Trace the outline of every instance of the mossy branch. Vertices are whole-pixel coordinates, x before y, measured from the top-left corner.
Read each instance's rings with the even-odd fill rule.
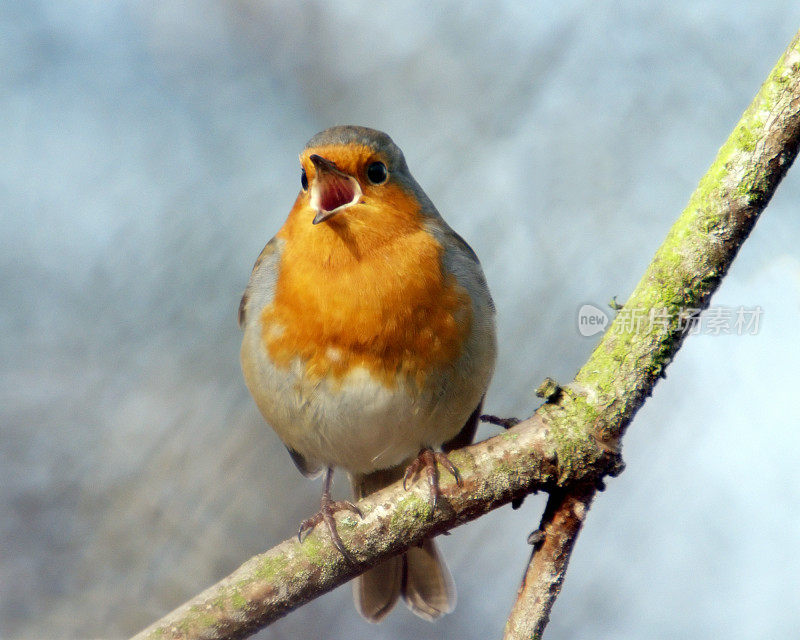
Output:
[[[301,545],[293,538],[246,562],[235,572],[137,635],[136,639],[177,638],[231,639],[244,637],[383,560],[432,535],[439,534],[537,490],[548,490],[559,496],[550,518],[570,517],[564,506],[588,505],[596,485],[622,469],[618,440],[682,343],[681,312],[704,308],[797,153],[800,136],[800,41],[797,35],[721,150],[635,290],[593,354],[571,384],[563,388],[549,388],[547,401],[532,417],[500,435],[450,454],[451,460],[461,471],[464,486],[458,488],[447,474],[442,475],[443,498],[435,512],[431,512],[423,482],[405,492],[399,482],[359,501],[363,521],[349,514],[337,516],[338,530],[356,562],[350,565],[334,547],[322,526],[311,532]],[[540,546],[561,557],[557,582],[541,587],[547,591],[545,606],[516,618],[517,637],[538,637],[547,620],[580,525],[572,519],[549,529],[560,537],[552,544]],[[633,309],[645,315],[658,312],[659,323],[644,323],[634,331],[626,331],[626,317]],[[521,601],[543,595],[534,589]],[[537,571],[554,569],[545,562]]]
[[[538,412],[549,420],[557,434],[561,427],[558,416],[577,414],[599,443],[617,451],[621,436],[682,343],[693,316],[703,310],[797,154],[800,137],[800,35],[798,31],[719,152],[634,291],[571,386],[574,391],[571,402],[547,404]],[[513,640],[540,638],[560,589],[573,547],[595,492],[595,487],[578,486],[552,493],[538,531],[538,538],[524,580],[506,626],[504,639]],[[590,455],[583,459],[578,454],[570,464],[591,464]],[[579,437],[568,423],[562,438]],[[570,467],[561,472],[571,476]]]
[[[585,389],[587,417],[597,414],[596,434],[611,445],[623,435],[625,428],[671,360],[686,335],[687,311],[704,309],[797,154],[800,135],[800,31],[779,60],[701,180],[683,212],[671,229],[642,278],[589,360],[576,376],[575,387]],[[631,320],[638,312],[648,324],[648,331],[631,330]],[[650,322],[651,312],[656,322]]]

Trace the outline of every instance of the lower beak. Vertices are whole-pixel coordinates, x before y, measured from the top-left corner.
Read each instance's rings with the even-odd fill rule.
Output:
[[[316,173],[313,179],[311,190],[311,206],[318,210],[312,224],[318,224],[328,219],[348,206],[358,201],[361,196],[361,189],[357,180],[351,176],[339,170],[334,162],[316,154],[312,154],[309,158],[314,165]]]

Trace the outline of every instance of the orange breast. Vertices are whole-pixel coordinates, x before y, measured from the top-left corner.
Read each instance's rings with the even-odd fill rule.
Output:
[[[311,225],[312,214],[300,198],[278,236],[285,240],[274,301],[262,311],[264,345],[276,365],[286,367],[299,356],[309,377],[318,378],[329,375],[340,379],[355,367],[363,367],[390,386],[395,385],[399,373],[420,385],[432,369],[457,360],[472,319],[468,295],[452,276],[441,273],[442,246],[423,228],[416,201],[398,187],[387,190],[380,206],[362,206],[343,212],[321,225]]]

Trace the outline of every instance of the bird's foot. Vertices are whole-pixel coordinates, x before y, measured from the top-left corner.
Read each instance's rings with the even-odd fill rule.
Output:
[[[430,496],[430,503],[433,510],[435,510],[440,494],[438,465],[441,464],[455,479],[458,486],[462,486],[462,480],[458,469],[451,463],[446,454],[440,452],[436,452],[429,448],[425,448],[420,451],[418,455],[407,468],[403,478],[403,487],[407,490],[407,484],[409,480],[413,480],[424,467],[427,477]]]
[[[327,470],[320,505],[320,511],[311,517],[301,522],[298,531],[298,540],[302,541],[303,535],[324,521],[334,545],[349,563],[354,564],[355,560],[345,547],[337,531],[334,516],[335,511],[348,510],[363,518],[361,510],[350,501],[333,501],[330,496],[330,489],[332,473],[332,469]]]

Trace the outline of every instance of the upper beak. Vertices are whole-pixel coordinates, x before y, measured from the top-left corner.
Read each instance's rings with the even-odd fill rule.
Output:
[[[319,155],[313,154],[308,157],[314,165],[315,171],[311,189],[311,206],[318,211],[313,220],[314,225],[328,219],[345,207],[357,201],[361,196],[361,189],[357,180],[351,176],[339,170],[334,162]]]

